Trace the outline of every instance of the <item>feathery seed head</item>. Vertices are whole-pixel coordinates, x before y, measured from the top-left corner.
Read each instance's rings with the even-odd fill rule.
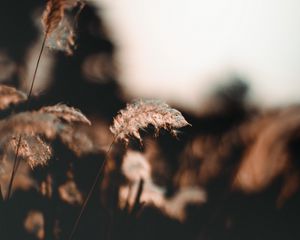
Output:
[[[24,159],[28,163],[31,168],[33,168],[40,165],[46,165],[51,157],[52,155],[52,148],[44,141],[38,136],[22,135],[20,146],[18,152],[18,156]],[[18,138],[14,137],[7,143],[11,146],[9,146],[9,150],[15,154],[17,148],[18,142]]]
[[[117,140],[122,140],[128,143],[131,136],[135,137],[141,142],[142,140],[138,130],[144,129],[151,125],[154,127],[157,133],[162,128],[171,132],[175,134],[175,130],[182,127],[189,125],[189,124],[185,119],[180,112],[172,108],[165,103],[159,100],[136,100],[131,103],[127,105],[125,109],[121,110],[115,118],[113,124],[110,128],[111,131],[115,136]]]
[[[41,111],[39,112],[52,114],[61,119],[69,123],[73,123],[75,122],[82,123],[86,124],[91,125],[91,122],[78,110],[72,107],[70,107],[64,104],[56,104],[58,105],[44,107],[39,110]]]
[[[44,30],[47,39],[46,44],[49,48],[51,48],[64,51],[68,54],[72,54],[72,49],[75,43],[75,33],[73,24],[71,20],[67,18],[65,13],[66,9],[73,8],[79,1],[83,7],[83,3],[79,0],[48,0],[46,7],[43,13],[42,19],[42,23]]]
[[[74,123],[85,124],[90,124],[90,122],[82,113],[75,109],[62,104],[57,105],[48,107],[44,107],[38,111],[18,113],[0,121],[0,149],[5,149],[4,152],[15,153],[17,148],[19,136],[21,136],[21,142],[18,154],[20,157],[27,161],[32,168],[38,165],[46,165],[51,156],[52,152],[51,148],[42,138],[42,137],[50,141],[56,138],[60,138],[62,142],[78,155],[93,151],[95,147],[90,138],[82,131],[76,131]],[[17,154],[10,154],[10,158],[14,156]]]

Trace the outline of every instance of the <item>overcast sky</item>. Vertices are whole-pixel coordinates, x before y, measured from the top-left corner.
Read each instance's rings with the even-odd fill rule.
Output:
[[[300,102],[300,0],[294,0],[179,0],[92,0],[101,4],[105,19],[110,29],[112,36],[118,47],[117,60],[120,65],[119,79],[127,91],[134,96],[159,97],[183,105],[194,108],[210,94],[212,89],[232,73],[236,73],[248,79],[252,92],[252,99],[266,106],[296,102]]]

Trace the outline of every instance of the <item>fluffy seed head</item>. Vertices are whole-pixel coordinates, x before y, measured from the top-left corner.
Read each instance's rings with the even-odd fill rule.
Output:
[[[20,146],[18,152],[18,156],[25,160],[29,165],[32,169],[33,168],[40,165],[46,165],[51,157],[52,153],[52,148],[44,141],[38,136],[22,135],[21,140]],[[19,138],[17,137],[13,137],[9,142],[9,149],[15,156]]]
[[[122,140],[128,143],[131,136],[135,137],[141,142],[142,140],[138,130],[144,129],[150,125],[154,126],[156,133],[162,128],[176,134],[176,129],[189,125],[189,124],[185,119],[180,112],[172,108],[165,103],[159,100],[136,100],[131,103],[127,105],[125,109],[121,110],[115,118],[113,124],[110,128],[111,132],[115,135],[116,140]]]
[[[42,23],[44,27],[46,34],[51,34],[58,26],[60,22],[63,18],[65,9],[76,4],[77,0],[47,0],[47,4],[42,16]]]
[[[51,48],[64,51],[68,54],[72,54],[72,48],[75,43],[75,36],[74,29],[72,21],[66,17],[65,10],[74,7],[79,0],[48,0],[47,4],[42,17],[42,22],[47,39],[46,44],[49,48]]]
[[[52,114],[61,119],[69,123],[73,123],[75,122],[82,123],[86,124],[91,125],[91,122],[78,110],[72,107],[62,104],[56,104],[58,105],[50,106],[49,106],[41,108],[40,112]]]
[[[94,151],[95,147],[89,136],[82,131],[77,131],[78,125],[83,124],[90,124],[90,121],[80,112],[73,108],[62,105],[54,105],[56,106],[45,107],[38,111],[17,113],[1,121],[0,122],[0,149],[4,152],[13,153],[8,156],[13,159],[16,154],[17,144],[18,146],[19,136],[21,136],[21,144],[18,152],[20,157],[27,161],[32,168],[38,165],[45,165],[50,158],[52,153],[50,146],[43,140],[51,141],[58,138],[73,151],[78,155],[82,155],[91,151]]]

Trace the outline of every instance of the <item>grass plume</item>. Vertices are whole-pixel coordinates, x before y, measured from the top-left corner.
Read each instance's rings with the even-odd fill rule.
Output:
[[[121,140],[127,143],[129,142],[130,137],[136,137],[141,143],[142,141],[139,130],[144,129],[148,127],[148,125],[152,125],[157,133],[162,128],[169,131],[176,136],[176,129],[184,127],[189,125],[189,124],[182,115],[179,111],[171,107],[165,103],[159,100],[136,100],[131,103],[127,105],[125,109],[121,110],[118,114],[114,119],[113,124],[110,128],[111,132],[116,136],[116,140]]]

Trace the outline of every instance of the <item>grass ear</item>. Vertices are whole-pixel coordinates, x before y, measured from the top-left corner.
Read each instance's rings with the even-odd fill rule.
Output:
[[[72,55],[75,42],[75,29],[77,25],[78,16],[84,5],[84,3],[78,0],[48,0],[47,4],[42,16],[42,24],[44,28],[44,32],[46,39],[46,45],[48,47],[66,52],[68,55]],[[66,13],[66,9],[74,8],[79,2],[79,10],[77,14],[73,17],[69,17]]]
[[[171,107],[162,101],[158,100],[148,99],[150,100],[136,100],[129,104],[127,104],[126,108],[120,111],[119,113],[114,119],[113,125],[110,128],[111,132],[116,136],[116,140],[121,140],[128,143],[130,137],[136,137],[141,143],[142,141],[139,131],[142,129],[146,129],[149,125],[153,125],[157,136],[160,129],[164,129],[174,134],[174,130],[190,125],[179,111]]]

